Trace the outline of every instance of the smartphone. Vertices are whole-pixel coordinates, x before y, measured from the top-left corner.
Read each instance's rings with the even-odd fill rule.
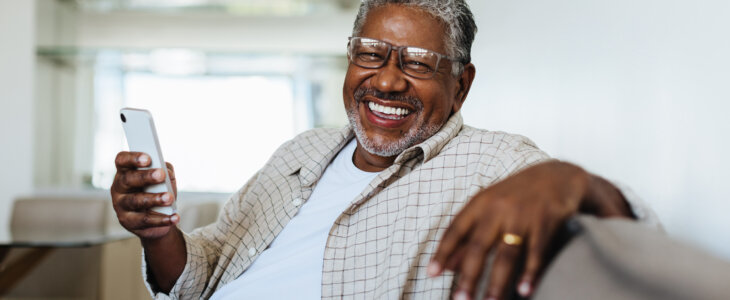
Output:
[[[151,163],[150,167],[141,169],[161,168],[165,173],[165,182],[149,186],[145,188],[145,192],[150,193],[160,193],[167,192],[174,195],[172,186],[163,156],[152,116],[150,112],[144,109],[124,108],[120,110],[120,116],[130,151],[135,152],[142,152],[149,155],[151,159]],[[172,215],[177,211],[175,202],[170,206],[155,207],[150,210],[167,215]]]

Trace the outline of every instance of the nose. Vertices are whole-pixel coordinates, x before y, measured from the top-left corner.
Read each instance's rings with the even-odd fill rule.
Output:
[[[378,90],[386,93],[391,92],[403,92],[407,89],[408,83],[405,78],[407,75],[402,72],[399,65],[398,56],[398,52],[394,48],[385,65],[377,70],[377,72],[371,79],[371,85]]]

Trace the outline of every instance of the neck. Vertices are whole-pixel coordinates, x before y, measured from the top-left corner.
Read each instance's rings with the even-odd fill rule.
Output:
[[[397,156],[387,157],[383,157],[370,153],[361,146],[359,140],[357,146],[355,150],[353,157],[353,162],[357,168],[363,171],[368,172],[379,172],[391,166],[394,162]]]

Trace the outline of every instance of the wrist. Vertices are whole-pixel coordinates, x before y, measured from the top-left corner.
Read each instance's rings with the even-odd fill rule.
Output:
[[[177,226],[171,225],[169,231],[165,234],[161,236],[155,237],[140,237],[140,241],[143,248],[147,249],[148,248],[154,248],[163,245],[168,245],[172,242],[180,238],[181,233]]]

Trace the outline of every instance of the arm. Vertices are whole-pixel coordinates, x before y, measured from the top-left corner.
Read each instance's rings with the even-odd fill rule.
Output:
[[[159,195],[149,194],[136,194],[142,187],[152,183],[162,182],[165,178],[158,180],[145,175],[155,170],[137,170],[138,167],[144,167],[145,163],[139,165],[135,162],[140,153],[121,152],[117,160],[118,169],[112,189],[112,197],[119,221],[125,228],[139,237],[144,248],[143,273],[147,286],[153,297],[157,297],[159,293],[168,294],[170,298],[198,298],[209,284],[218,279],[213,277],[213,269],[220,256],[222,246],[232,226],[239,224],[241,216],[236,213],[248,208],[243,200],[244,196],[254,184],[258,175],[256,174],[236,193],[226,202],[216,222],[207,226],[197,229],[189,234],[183,232],[175,226],[179,221],[178,214],[168,217],[146,212],[148,208],[164,204],[171,205],[173,200],[167,201],[158,200]],[[176,192],[174,172],[172,165],[168,164],[168,172]],[[153,223],[162,216],[162,222]],[[131,160],[131,163],[119,163]]]
[[[591,174],[579,167],[568,163],[552,160],[533,165],[486,188],[472,198],[455,218],[445,233],[429,268],[429,275],[436,276],[447,269],[459,273],[455,298],[467,299],[474,295],[489,253],[493,251],[495,256],[487,284],[487,299],[503,299],[508,292],[507,288],[516,274],[519,283],[517,290],[522,296],[528,297],[532,292],[542,269],[547,264],[549,255],[566,220],[579,213],[591,213],[603,217],[635,218],[628,203],[619,189],[600,177]],[[522,269],[516,268],[524,264]]]
[[[175,196],[168,193],[153,194],[144,192],[144,188],[150,185],[165,182],[165,173],[158,169],[138,170],[149,165],[151,161],[147,154],[135,152],[120,152],[115,161],[117,172],[112,186],[110,190],[114,208],[119,222],[126,229],[139,237],[150,264],[151,272],[161,291],[168,292],[184,269],[186,261],[186,249],[180,230],[175,226],[179,221],[179,215],[175,214],[169,216],[153,212],[148,209],[157,206],[170,206],[174,201]],[[173,167],[167,163],[168,172],[176,194],[176,184]]]
[[[141,242],[144,250],[146,263],[153,278],[152,282],[155,283],[159,291],[166,294],[170,292],[173,287],[182,273],[186,264],[186,257],[187,255],[185,243],[181,232],[177,227],[173,227],[168,234],[161,238],[152,240],[142,239]]]

